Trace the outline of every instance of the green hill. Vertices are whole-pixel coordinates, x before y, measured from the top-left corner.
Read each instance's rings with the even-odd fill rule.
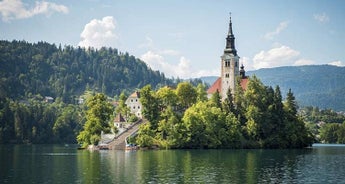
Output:
[[[338,111],[345,111],[345,67],[340,67],[329,65],[309,65],[305,66],[292,66],[272,68],[262,69],[246,72],[250,76],[255,74],[265,85],[274,86],[279,85],[284,96],[290,88],[291,88],[300,106],[315,106],[324,109],[332,109]],[[217,78],[214,76],[213,81]],[[209,77],[207,77],[208,81]]]
[[[66,103],[73,103],[74,98],[83,93],[87,88],[113,96],[118,95],[123,90],[133,90],[136,88],[140,88],[147,84],[151,84],[154,87],[160,84],[169,84],[172,80],[165,78],[164,74],[152,70],[142,61],[126,53],[119,53],[117,49],[108,48],[94,49],[77,48],[70,46],[66,46],[62,48],[55,45],[44,42],[30,43],[23,41],[0,41],[0,98],[23,99],[33,95],[50,96],[54,98],[59,98]]]

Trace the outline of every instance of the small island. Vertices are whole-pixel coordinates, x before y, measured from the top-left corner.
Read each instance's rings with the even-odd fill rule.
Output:
[[[124,139],[126,145],[137,145],[142,148],[158,147],[163,149],[196,148],[290,148],[304,148],[312,145],[314,138],[297,113],[297,103],[290,89],[284,102],[278,85],[274,89],[270,86],[265,86],[256,76],[250,77],[246,76],[243,64],[239,68],[239,57],[235,48],[235,38],[230,17],[229,29],[226,39],[226,46],[221,57],[221,75],[207,91],[203,83],[195,87],[188,82],[180,82],[176,88],[166,86],[153,91],[150,84],[142,88],[137,95],[142,106],[142,114],[145,121],[138,130],[133,132]],[[103,116],[111,113],[110,105],[105,104],[105,97],[98,94],[88,103],[87,119],[84,129],[78,136],[78,142],[84,146],[101,142],[107,143],[99,148],[103,148],[110,144],[116,140],[106,142],[100,139],[101,131],[109,131],[107,124],[109,117]],[[127,114],[124,105],[120,105],[117,111]]]

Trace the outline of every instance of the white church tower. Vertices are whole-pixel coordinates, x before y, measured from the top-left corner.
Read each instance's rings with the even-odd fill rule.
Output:
[[[235,91],[236,81],[236,77],[239,76],[239,57],[235,48],[235,39],[232,28],[231,14],[230,16],[229,31],[226,40],[226,47],[222,56],[221,57],[221,87],[220,94],[223,100],[226,98],[226,94],[229,88],[230,88],[232,93],[233,95]]]

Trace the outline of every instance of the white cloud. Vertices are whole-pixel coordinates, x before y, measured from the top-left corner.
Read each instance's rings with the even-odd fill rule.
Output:
[[[268,51],[262,51],[255,55],[253,59],[253,66],[255,69],[264,68],[270,68],[280,66],[293,65],[296,61],[297,57],[301,54],[298,51],[294,50],[287,46],[282,45],[282,46],[275,48],[272,49]]]
[[[314,19],[321,23],[325,23],[329,21],[329,16],[325,13],[321,13],[323,14],[314,14]]]
[[[25,19],[40,14],[44,14],[48,16],[49,16],[55,12],[67,14],[69,10],[66,6],[57,4],[55,3],[43,1],[40,2],[36,1],[35,6],[31,9],[26,7],[25,4],[23,4],[21,0],[5,0],[1,2],[0,3],[0,12],[3,21],[9,21],[15,19]]]
[[[245,71],[255,70],[255,68],[253,66],[253,62],[250,58],[246,57],[241,57],[240,60],[240,65],[241,65],[243,64]]]
[[[266,33],[264,36],[265,39],[272,40],[275,36],[279,34],[284,30],[286,29],[288,25],[288,21],[282,21],[284,22],[280,22],[280,23],[274,31]]]
[[[114,47],[118,39],[118,37],[115,31],[116,26],[115,25],[115,21],[113,17],[111,16],[105,16],[107,17],[103,17],[101,20],[95,19],[91,20],[90,22],[85,25],[84,29],[80,35],[82,40],[80,41],[78,45],[82,47],[93,47],[97,48],[104,47]]]
[[[153,49],[154,47],[153,41],[151,37],[147,36],[145,37],[145,41],[146,39],[145,43],[138,44],[140,45],[137,47],[142,48]]]
[[[304,59],[300,59],[296,61],[295,61],[293,65],[297,66],[306,65],[311,65],[316,63],[312,60]]]
[[[180,52],[176,50],[170,49],[162,49],[164,50],[156,48],[154,42],[152,38],[148,36],[145,37],[146,41],[143,43],[139,44],[139,46],[137,47],[147,49],[155,52],[159,54],[164,55],[176,56],[180,55]]]
[[[165,57],[153,51],[149,50],[149,51],[142,55],[140,58],[142,60],[146,63],[154,70],[159,70],[159,71],[164,73],[167,77],[177,77],[186,79],[187,78],[193,78],[197,77],[215,75],[219,75],[219,71],[217,70],[211,70],[213,71],[205,70],[195,70],[192,68],[190,60],[183,56],[179,57],[179,62],[176,64],[172,64],[167,61]]]
[[[345,66],[344,62],[343,64],[342,61],[338,60],[339,61],[334,61],[327,64],[341,67]]]
[[[180,52],[176,50],[170,49],[166,49],[164,50],[159,50],[158,52],[163,55],[177,56],[180,55]]]

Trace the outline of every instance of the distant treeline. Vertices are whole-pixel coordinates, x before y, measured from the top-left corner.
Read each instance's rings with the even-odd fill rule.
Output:
[[[48,103],[43,101],[43,98],[38,97],[35,99],[31,99],[27,101],[14,101],[7,98],[5,99],[0,99],[0,144],[5,143],[76,143],[76,136],[79,132],[85,122],[84,114],[82,108],[77,105],[70,104],[68,105],[61,102]]]
[[[345,114],[336,112],[330,109],[325,109],[323,110],[316,107],[306,107],[299,110],[299,114],[305,122],[308,128],[315,136],[318,142],[332,143],[336,143],[345,144]]]

